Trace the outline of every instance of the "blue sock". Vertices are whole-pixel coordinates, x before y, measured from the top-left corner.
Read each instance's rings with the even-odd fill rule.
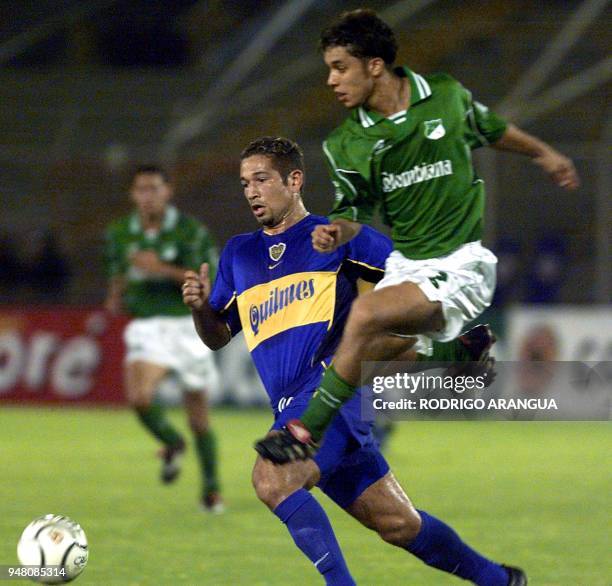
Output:
[[[323,575],[327,585],[332,586],[356,586],[350,574],[327,516],[322,507],[306,489],[299,489],[278,505],[273,511],[287,527],[296,545],[313,563],[318,571]]]
[[[482,556],[464,543],[453,529],[436,518],[423,511],[418,510],[422,520],[421,528],[417,536],[406,549],[428,565],[471,581],[479,586],[507,586],[509,578],[506,569]]]

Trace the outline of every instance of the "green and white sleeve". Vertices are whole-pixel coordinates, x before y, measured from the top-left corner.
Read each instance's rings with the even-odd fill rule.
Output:
[[[371,224],[377,206],[376,201],[369,192],[368,185],[358,171],[351,169],[349,165],[343,165],[341,160],[337,153],[332,153],[329,145],[326,140],[323,144],[323,150],[330,177],[335,188],[335,202],[332,211],[328,215],[330,219],[345,219],[366,224]]]
[[[508,124],[503,118],[496,114],[486,106],[480,102],[474,99],[470,91],[463,88],[464,95],[463,95],[466,112],[466,140],[472,149],[488,145],[497,141],[504,133]]]

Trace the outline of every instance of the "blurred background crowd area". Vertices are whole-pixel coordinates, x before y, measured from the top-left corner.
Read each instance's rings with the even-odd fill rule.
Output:
[[[525,159],[481,148],[475,162],[488,190],[486,242],[500,257],[497,307],[512,303],[604,303],[609,301],[612,162],[611,82],[612,3],[600,0],[414,0],[408,1],[260,0],[256,2],[229,0],[37,0],[0,3],[0,173],[0,302],[17,304],[52,303],[95,305],[102,300],[107,286],[102,257],[104,229],[111,220],[130,211],[126,185],[134,164],[156,161],[166,164],[175,180],[177,206],[205,222],[221,247],[234,234],[257,228],[242,196],[238,175],[239,152],[250,140],[264,134],[284,135],[298,141],[305,150],[307,169],[306,204],[310,211],[325,214],[334,197],[321,152],[321,140],[346,114],[325,85],[326,69],[317,51],[318,34],[339,11],[366,5],[377,10],[397,31],[400,50],[398,61],[423,74],[444,70],[460,80],[478,99],[574,159],[583,183],[575,194],[559,190]]]

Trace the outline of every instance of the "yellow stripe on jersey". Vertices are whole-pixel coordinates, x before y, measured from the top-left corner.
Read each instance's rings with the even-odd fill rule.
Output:
[[[368,269],[373,271],[377,271],[383,273],[385,272],[385,269],[383,268],[373,266],[361,261],[356,260],[348,258],[346,260],[355,264],[366,267]]]
[[[236,294],[235,291],[231,298],[226,304],[221,311],[227,311],[232,304],[236,299]]]
[[[252,351],[263,341],[292,328],[320,322],[331,322],[335,310],[336,272],[304,272],[293,274],[255,286],[241,293],[237,298],[238,308],[248,350]]]

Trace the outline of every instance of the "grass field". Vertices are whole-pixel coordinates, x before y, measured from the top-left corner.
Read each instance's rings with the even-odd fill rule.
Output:
[[[217,411],[213,419],[220,438],[222,478],[229,509],[223,516],[208,516],[197,508],[198,479],[195,456],[190,451],[182,477],[173,487],[160,486],[154,445],[127,411],[50,410],[5,408],[0,413],[0,564],[16,564],[16,543],[24,526],[35,516],[50,512],[68,515],[82,523],[90,542],[90,562],[78,583],[84,585],[240,585],[321,584],[319,576],[294,546],[283,525],[257,501],[250,485],[250,471],[254,457],[251,442],[266,430],[271,416],[261,411]],[[464,538],[495,559],[526,567],[533,585],[595,586],[612,584],[610,557],[610,425],[581,423],[409,422],[399,425],[386,456],[415,504],[452,524]],[[318,493],[330,517],[357,583],[366,586],[463,584],[427,567],[402,550],[386,545]],[[178,411],[171,415],[184,429],[183,414]]]

